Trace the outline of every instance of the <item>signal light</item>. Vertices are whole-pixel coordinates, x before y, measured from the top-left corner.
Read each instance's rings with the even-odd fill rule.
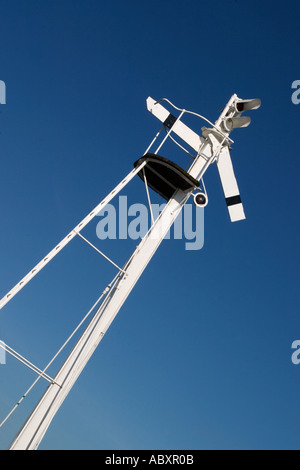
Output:
[[[235,107],[237,112],[241,113],[248,110],[253,110],[258,109],[261,105],[261,100],[259,99],[250,99],[248,100],[242,100],[238,101],[235,103]]]
[[[229,118],[224,121],[224,126],[227,132],[237,128],[248,127],[251,122],[251,118],[249,117],[236,117],[232,118]]]
[[[254,99],[242,100],[237,97],[236,101],[234,103],[234,112],[230,115],[233,117],[229,117],[223,121],[223,126],[228,133],[234,129],[239,128],[248,127],[251,122],[251,117],[242,117],[239,115],[245,111],[258,109],[261,105],[261,99]]]

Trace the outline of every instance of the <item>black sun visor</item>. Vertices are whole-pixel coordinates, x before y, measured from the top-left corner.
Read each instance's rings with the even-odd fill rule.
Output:
[[[155,154],[147,153],[133,164],[135,168],[145,161],[148,162],[138,174],[144,182],[144,172],[146,177],[147,183],[150,188],[162,196],[164,199],[169,200],[177,189],[188,192],[200,186],[200,182],[194,178],[182,168],[173,162],[165,158]]]

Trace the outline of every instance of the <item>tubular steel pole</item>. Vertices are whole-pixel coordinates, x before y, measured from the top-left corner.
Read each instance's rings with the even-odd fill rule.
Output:
[[[190,194],[182,191],[177,190],[153,225],[138,246],[133,254],[123,268],[124,273],[120,272],[119,276],[115,284],[87,327],[54,379],[55,383],[50,385],[11,445],[10,450],[32,450],[37,449],[52,420],[76,381],[107,330],[144,270],[182,209]],[[202,176],[209,164],[200,157],[193,164],[193,173]]]

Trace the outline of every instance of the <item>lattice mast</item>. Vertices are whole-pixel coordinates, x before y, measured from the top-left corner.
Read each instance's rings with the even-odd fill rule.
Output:
[[[118,268],[118,274],[104,292],[105,298],[53,380],[48,376],[49,386],[10,446],[11,450],[30,450],[37,449],[56,413],[67,396],[123,304],[190,196],[194,195],[194,201],[197,206],[204,207],[207,203],[207,193],[197,191],[203,181],[203,177],[210,164],[217,164],[231,220],[236,221],[244,219],[245,215],[231,161],[229,149],[233,142],[229,136],[234,128],[249,126],[250,118],[240,116],[246,110],[255,109],[260,106],[260,100],[242,100],[234,93],[214,125],[201,115],[178,108],[167,100],[156,101],[149,97],[147,101],[147,109],[163,123],[166,135],[153,154],[149,152],[159,136],[160,132],[156,135],[144,155],[135,164],[135,169],[79,224],[34,268],[0,301],[0,309],[8,302],[76,236],[79,236],[91,245],[80,232],[132,179],[137,174],[145,181],[149,203],[150,199],[148,186],[168,200],[164,209],[156,220],[152,219],[152,226],[124,266],[121,268],[110,260]],[[173,133],[196,152],[192,165],[187,172],[157,154],[168,137],[172,138]],[[196,133],[183,123],[181,119],[185,113],[194,114],[209,123],[210,127],[203,127],[201,136]],[[161,105],[161,101],[166,101],[181,113],[176,117]],[[103,253],[92,245],[99,253]],[[177,144],[184,150],[183,145]]]

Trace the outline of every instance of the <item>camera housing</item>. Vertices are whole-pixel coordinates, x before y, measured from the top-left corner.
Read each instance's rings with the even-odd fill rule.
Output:
[[[203,208],[207,206],[208,202],[208,198],[206,194],[202,192],[201,192],[194,194],[194,198],[193,200],[196,207],[201,207]]]

